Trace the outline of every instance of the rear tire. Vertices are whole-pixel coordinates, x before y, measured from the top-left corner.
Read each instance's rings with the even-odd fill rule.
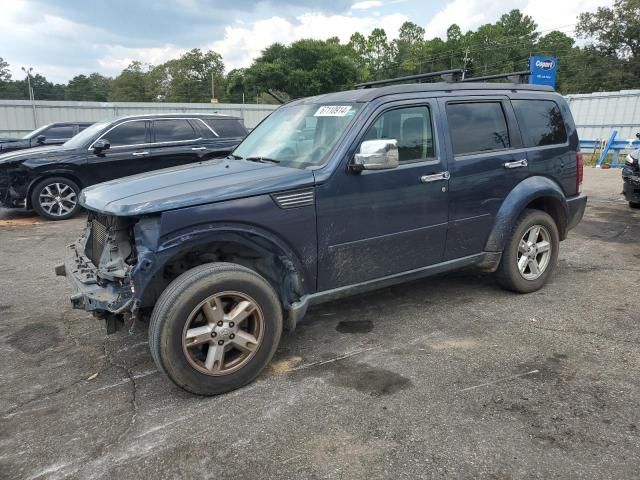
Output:
[[[282,331],[282,308],[275,291],[265,279],[254,271],[239,265],[228,263],[209,263],[191,269],[174,280],[161,295],[152,313],[149,330],[149,343],[152,356],[158,368],[180,387],[190,392],[201,395],[216,395],[239,388],[254,380],[269,362],[276,350]]]
[[[73,181],[64,177],[50,177],[42,180],[36,184],[31,193],[31,204],[35,212],[42,217],[48,220],[66,220],[76,215],[81,208],[79,201],[80,187]]]
[[[498,283],[505,289],[520,293],[529,293],[540,289],[548,280],[552,274],[557,262],[560,243],[558,229],[552,217],[543,211],[527,209],[520,216],[505,247],[496,275]]]

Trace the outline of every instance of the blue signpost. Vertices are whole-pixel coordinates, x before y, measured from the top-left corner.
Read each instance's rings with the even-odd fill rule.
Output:
[[[555,88],[556,84],[557,68],[558,65],[557,58],[553,57],[539,56],[531,56],[529,66],[531,73],[529,81],[530,84],[547,85]]]

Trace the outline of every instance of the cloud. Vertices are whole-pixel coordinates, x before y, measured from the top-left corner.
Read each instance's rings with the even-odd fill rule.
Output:
[[[614,0],[512,0],[508,5],[502,0],[452,0],[429,21],[425,28],[427,38],[438,36],[444,39],[448,27],[454,23],[461,27],[463,32],[474,29],[483,24],[496,22],[500,16],[514,9],[520,9],[524,13],[533,17],[540,31],[549,31],[553,29],[559,29],[571,33],[580,12],[593,11],[600,6],[611,6]]]
[[[357,2],[351,6],[352,11],[353,10],[364,10],[381,7],[383,4],[383,2],[378,0],[367,0],[365,1]]]
[[[357,17],[349,15],[328,15],[320,13],[306,13],[292,20],[277,16],[257,21],[249,25],[226,26],[224,38],[211,44],[210,48],[221,54],[228,70],[233,68],[248,67],[253,59],[260,55],[261,51],[274,42],[287,44],[302,38],[325,39],[332,37],[337,37],[343,42],[347,42],[355,31],[367,34],[376,27],[383,26],[389,38],[395,38],[402,23],[408,20],[408,16],[401,14],[393,14],[379,17],[377,16]]]

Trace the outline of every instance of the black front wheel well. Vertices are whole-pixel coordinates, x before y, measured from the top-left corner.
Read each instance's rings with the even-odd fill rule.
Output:
[[[146,289],[142,298],[141,307],[147,307],[152,306],[160,295],[172,281],[185,272],[203,264],[220,262],[231,263],[241,265],[258,273],[268,281],[278,294],[279,298],[284,309],[297,300],[304,294],[302,275],[296,268],[291,259],[273,245],[262,243],[257,239],[244,239],[240,241],[215,241],[191,246],[178,252],[156,273]]]

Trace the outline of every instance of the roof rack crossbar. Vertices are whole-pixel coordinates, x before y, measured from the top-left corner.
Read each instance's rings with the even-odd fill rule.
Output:
[[[509,79],[513,83],[528,83],[528,78],[531,74],[531,71],[522,71],[500,74],[476,77],[468,77],[460,81],[463,82],[474,82],[505,78]]]
[[[431,78],[440,76],[446,81],[451,83],[457,81],[462,74],[462,69],[450,69],[452,70],[447,70],[407,76],[366,82],[354,85],[358,89],[368,88],[379,85],[384,85],[398,83],[405,83],[409,81]]]

